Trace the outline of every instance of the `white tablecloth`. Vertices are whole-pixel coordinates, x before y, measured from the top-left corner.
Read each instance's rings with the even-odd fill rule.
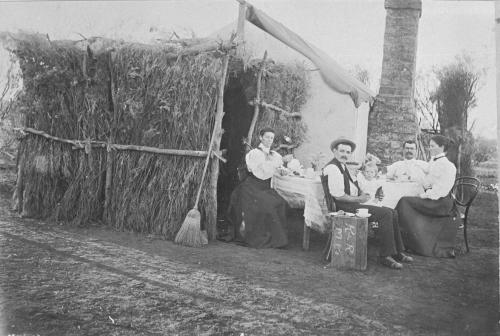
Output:
[[[304,209],[305,207],[305,201],[306,197],[311,191],[312,186],[317,184],[321,187],[321,182],[319,177],[312,179],[303,177],[295,176],[288,176],[274,175],[271,184],[272,188],[276,190],[287,202],[291,208]]]
[[[402,182],[386,181],[382,181],[382,187],[384,194],[383,200],[378,204],[381,206],[385,206],[394,209],[401,198],[405,196],[417,196],[424,192],[424,191],[420,183],[414,182]]]
[[[325,232],[325,225],[329,225],[326,220],[327,210],[324,194],[320,178],[317,175],[314,179],[295,176],[286,176],[274,175],[272,180],[271,185],[287,202],[291,208],[304,209],[304,217],[306,225],[313,228],[315,231]]]
[[[304,219],[307,226],[319,232],[326,232],[329,223],[326,219],[328,211],[321,182],[318,176],[314,179],[292,176],[285,176],[275,175],[272,180],[272,187],[287,201],[291,208],[304,209]],[[423,191],[422,186],[416,182],[405,182],[383,181],[382,186],[384,193],[384,197],[382,201],[379,205],[391,208],[395,208],[400,198],[404,196],[419,196]]]
[[[322,232],[322,233],[326,232],[329,225],[329,221],[327,221],[327,217],[328,211],[327,206],[324,195],[324,191],[321,182],[311,185],[305,199],[304,216],[305,224],[309,227],[316,231]]]

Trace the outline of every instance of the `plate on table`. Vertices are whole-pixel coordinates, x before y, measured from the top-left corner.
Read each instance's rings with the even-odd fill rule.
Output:
[[[329,212],[328,215],[333,216],[331,215],[336,216],[347,216],[351,217],[356,216],[354,213],[344,212],[338,211],[340,212]]]
[[[371,214],[369,213],[367,214],[356,214],[357,217],[363,218],[367,218],[371,216]]]

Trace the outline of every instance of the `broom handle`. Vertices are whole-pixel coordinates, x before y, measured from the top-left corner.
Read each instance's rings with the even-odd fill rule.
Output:
[[[197,210],[200,198],[204,180],[206,175],[211,154],[214,140],[222,120],[223,114],[223,97],[229,57],[230,56],[226,55],[223,61],[223,65],[222,74],[220,82],[219,89],[217,104],[217,111],[216,111],[214,127],[211,137],[208,152],[205,163],[202,176],[201,181],[197,194],[194,206]]]

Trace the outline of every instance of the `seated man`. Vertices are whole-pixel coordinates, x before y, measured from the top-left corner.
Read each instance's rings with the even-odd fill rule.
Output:
[[[343,210],[349,212],[355,212],[360,208],[368,208],[371,215],[370,220],[379,222],[379,228],[377,234],[380,242],[379,259],[380,263],[394,269],[400,269],[404,266],[399,262],[410,262],[414,259],[402,253],[404,248],[399,228],[397,212],[389,208],[360,204],[368,201],[370,197],[368,194],[362,192],[357,182],[353,181],[346,166],[346,164],[356,146],[354,142],[344,138],[340,138],[332,142],[330,147],[334,155],[334,159],[327,164],[323,170],[323,174],[327,177],[330,195],[324,195],[333,197],[338,210]]]
[[[417,146],[414,140],[408,140],[403,143],[403,152],[404,160],[395,162],[387,168],[387,178],[397,180],[422,181],[423,178],[428,169],[428,163],[424,161],[416,159]]]

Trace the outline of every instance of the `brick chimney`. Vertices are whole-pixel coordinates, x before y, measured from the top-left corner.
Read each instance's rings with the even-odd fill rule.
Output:
[[[421,14],[422,0],[385,0],[386,20],[381,81],[379,92],[369,116],[368,131],[367,152],[372,153],[379,157],[384,165],[402,159],[402,142],[409,139],[415,140],[419,131],[414,100],[414,94],[418,25]]]

